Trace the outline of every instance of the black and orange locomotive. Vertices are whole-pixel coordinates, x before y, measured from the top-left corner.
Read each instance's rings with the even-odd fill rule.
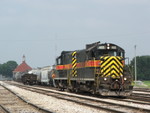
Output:
[[[129,96],[132,92],[133,87],[132,84],[132,77],[130,73],[128,68],[125,65],[125,50],[120,47],[114,44],[109,43],[105,43],[101,44],[100,42],[96,42],[96,43],[86,45],[86,49],[74,51],[63,51],[60,56],[56,59],[56,75],[54,79],[55,85],[55,86],[60,88],[61,90],[66,89],[73,92],[83,91],[87,91],[92,93],[94,94],[98,94],[108,96],[106,95],[117,96]]]

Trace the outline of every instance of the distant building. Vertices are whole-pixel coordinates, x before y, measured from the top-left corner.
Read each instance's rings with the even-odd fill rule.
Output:
[[[25,55],[23,55],[23,59],[21,64],[18,66],[17,67],[13,72],[13,79],[16,80],[20,81],[21,80],[21,76],[31,70],[33,69],[25,62]]]

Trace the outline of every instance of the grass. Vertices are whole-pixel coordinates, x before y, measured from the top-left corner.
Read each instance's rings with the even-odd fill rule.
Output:
[[[138,82],[135,84],[134,85],[135,87],[144,88],[150,88],[150,81],[142,81]]]
[[[144,84],[149,88],[150,88],[150,81],[143,81]]]

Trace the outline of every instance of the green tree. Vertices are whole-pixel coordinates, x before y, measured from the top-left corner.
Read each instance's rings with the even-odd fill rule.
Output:
[[[19,65],[14,61],[9,61],[3,64],[0,64],[0,74],[1,74],[8,77],[12,77],[13,73],[12,74],[13,70]]]
[[[2,64],[0,64],[0,74],[2,74]]]
[[[136,57],[137,63],[137,79],[140,80],[150,80],[150,56],[138,56]],[[130,65],[133,67],[134,67],[133,69],[135,69],[135,67],[134,66],[135,58],[133,58]]]

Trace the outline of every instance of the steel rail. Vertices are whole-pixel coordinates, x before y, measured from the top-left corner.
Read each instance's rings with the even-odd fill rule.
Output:
[[[7,110],[4,106],[0,104],[0,106],[4,112],[8,113],[12,113],[11,112]]]
[[[54,112],[43,108],[39,106],[35,105],[28,101],[27,101],[23,98],[8,88],[2,85],[0,85],[9,91],[13,94],[17,96],[19,99],[28,104],[32,106],[40,111],[47,113],[54,113]],[[8,111],[7,109],[8,113],[11,113]],[[5,109],[4,106],[3,108]]]
[[[56,92],[48,91],[49,90],[40,89],[40,90],[39,92],[39,88],[37,88],[29,86],[24,86],[23,85],[19,86],[19,87],[29,90],[33,92],[37,92],[45,95],[52,96],[56,98],[57,98],[70,101],[75,102],[79,104],[80,104],[93,107],[94,108],[106,110],[112,112],[117,112],[124,113],[121,111],[119,111],[115,109],[107,108],[109,107],[105,108],[101,106],[97,106],[86,103],[80,102],[81,101],[76,101],[71,99],[67,99],[63,97],[63,96],[67,96],[74,97],[82,99],[86,99],[87,101],[87,98],[85,97],[80,97],[82,96],[78,97],[80,96],[76,97],[76,96],[72,95],[68,95],[57,92],[57,94],[62,95],[64,95],[62,96],[58,96],[57,97]],[[115,103],[103,101],[102,100],[90,99],[88,97],[88,100],[93,101],[107,104],[112,105],[118,106],[120,107],[129,108],[134,110],[146,112],[150,112],[150,109],[139,108],[132,106],[127,105],[123,105]],[[53,93],[53,95],[51,94],[48,93]],[[27,88],[32,88],[30,89]]]

